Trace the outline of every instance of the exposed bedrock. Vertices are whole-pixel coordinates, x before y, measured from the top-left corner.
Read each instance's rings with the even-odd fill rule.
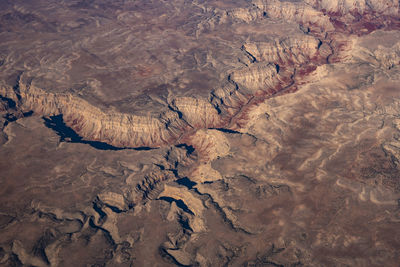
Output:
[[[141,116],[102,109],[94,106],[87,101],[71,93],[51,93],[34,86],[22,73],[13,87],[2,85],[0,95],[15,102],[18,109],[25,111],[30,111],[43,116],[49,116],[62,114],[66,125],[70,127],[85,139],[105,142],[116,147],[156,147],[175,142],[188,131],[206,128],[216,128],[226,126],[254,96],[270,96],[293,84],[293,77],[295,68],[310,62],[317,62],[319,58],[324,58],[331,53],[329,48],[325,48],[318,39],[305,35],[300,39],[291,38],[279,40],[273,40],[261,43],[247,43],[242,46],[241,50],[249,59],[248,65],[231,71],[221,86],[212,90],[209,99],[190,97],[176,97],[164,105],[170,107],[157,116]]]
[[[253,42],[244,44],[243,48],[249,55],[253,57],[253,61],[258,61],[271,62],[277,64],[286,64],[290,63],[299,64],[308,62],[311,58],[315,56],[319,48],[321,41],[309,35],[306,35],[301,38],[295,38],[287,37],[289,38],[271,40],[268,42]]]
[[[58,94],[48,93],[36,87],[19,83],[19,92],[15,92],[10,88],[2,88],[0,94],[19,102],[21,109],[26,110],[32,110],[36,113],[46,116],[62,114],[66,124],[86,139],[101,141],[120,147],[128,147],[157,146],[167,142],[177,137],[185,126],[176,113],[171,111],[160,115],[159,118],[146,117],[120,113],[106,113],[98,108],[91,105],[83,99],[69,94]]]
[[[199,129],[210,128],[232,128],[234,119],[246,117],[246,108],[278,93],[292,92],[297,89],[296,85],[303,83],[302,78],[312,71],[319,65],[340,61],[342,52],[347,50],[351,44],[344,35],[350,33],[367,33],[376,28],[389,26],[378,19],[377,13],[387,16],[394,16],[394,10],[398,10],[398,4],[393,1],[344,1],[334,4],[328,1],[289,2],[254,0],[252,8],[242,8],[226,11],[228,17],[241,20],[247,23],[265,18],[282,19],[299,23],[305,34],[300,36],[280,38],[267,37],[262,41],[251,40],[244,42],[240,48],[244,59],[242,67],[225,71],[220,85],[210,89],[209,99],[198,96],[175,96],[164,101],[165,110],[156,115],[138,115],[99,108],[73,93],[53,93],[43,90],[32,84],[22,70],[16,84],[12,86],[3,84],[0,89],[1,96],[14,102],[19,113],[31,111],[43,116],[62,115],[66,125],[70,127],[85,139],[105,142],[116,147],[158,147],[168,144],[179,143],[183,136],[188,135]],[[398,63],[397,53],[382,53],[378,51],[375,56],[378,61],[385,61],[389,67]],[[374,16],[369,26],[362,23],[363,18],[356,15],[364,13]],[[337,15],[351,11],[353,15],[342,17]],[[349,26],[343,27],[343,22],[350,22]],[[334,30],[342,33],[333,33]]]
[[[252,2],[257,8],[261,10],[262,14],[271,18],[279,19],[283,19],[300,23],[308,26],[313,25],[320,27],[322,31],[326,31],[333,30],[334,28],[330,21],[328,16],[324,15],[323,13],[304,3],[300,2],[272,1],[256,0]]]
[[[337,12],[345,14],[351,12],[357,12],[362,13],[372,11],[381,13],[387,15],[397,15],[398,10],[399,6],[399,2],[394,0],[350,0],[340,1],[318,0],[306,0],[307,3],[318,9],[323,9],[329,12]]]

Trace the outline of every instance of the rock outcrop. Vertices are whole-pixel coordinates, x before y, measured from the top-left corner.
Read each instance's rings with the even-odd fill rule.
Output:
[[[105,113],[100,109],[91,105],[86,101],[70,94],[59,94],[47,93],[39,88],[19,83],[19,88],[17,93],[11,88],[2,88],[1,94],[8,98],[14,99],[18,103],[20,108],[27,111],[31,110],[43,116],[49,116],[62,114],[66,124],[86,139],[105,142],[115,146],[124,147],[128,147],[159,146],[170,142],[178,137],[186,126],[183,122],[179,120],[178,114],[172,111],[161,114],[159,118],[146,117],[129,114],[115,113],[111,112]]]
[[[305,2],[311,5],[315,8],[320,10],[324,10],[331,13],[339,13],[345,15],[349,13],[356,12],[360,14],[368,12],[374,12],[386,15],[398,15],[399,2],[394,0],[356,0],[332,1],[326,0],[306,0]]]
[[[0,93],[3,97],[12,99],[22,111],[32,111],[43,116],[63,115],[64,122],[86,140],[101,141],[117,147],[157,147],[175,142],[190,129],[217,128],[228,124],[231,120],[251,98],[258,94],[273,95],[292,83],[293,69],[297,66],[308,63],[316,58],[320,57],[319,50],[322,42],[311,36],[304,36],[300,39],[290,38],[260,43],[247,43],[242,46],[242,51],[249,59],[248,66],[234,70],[225,78],[225,85],[212,91],[208,100],[199,98],[187,97],[176,97],[167,105],[171,108],[157,116],[142,116],[105,110],[94,106],[80,97],[70,93],[55,93],[47,92],[27,82],[23,74],[19,78],[15,87],[2,86]],[[330,53],[326,51],[325,56]]]

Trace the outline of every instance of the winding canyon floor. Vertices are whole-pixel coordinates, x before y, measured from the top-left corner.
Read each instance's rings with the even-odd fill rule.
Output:
[[[0,266],[400,266],[400,21],[398,1],[377,0],[237,1],[140,1],[54,1],[50,0],[16,1],[2,0],[0,7]]]

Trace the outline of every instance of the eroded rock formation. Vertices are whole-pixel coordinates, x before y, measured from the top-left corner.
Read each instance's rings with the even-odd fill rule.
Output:
[[[400,260],[398,235],[400,186],[399,175],[400,145],[398,138],[400,101],[399,80],[400,46],[399,3],[395,1],[235,1],[109,2],[105,1],[59,3],[39,0],[34,3],[2,3],[0,15],[0,113],[1,201],[0,213],[0,264],[14,266],[134,266],[174,265],[185,266],[318,266],[322,265],[385,266],[397,264]],[[64,129],[46,128],[47,118],[57,115],[62,119]],[[95,142],[112,146],[96,150]]]

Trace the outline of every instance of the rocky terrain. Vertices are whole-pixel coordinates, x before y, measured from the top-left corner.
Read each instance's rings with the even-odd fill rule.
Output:
[[[0,0],[0,265],[15,266],[398,266],[400,259],[400,27],[399,2],[386,0],[316,0],[294,1],[265,0],[183,1],[104,1]]]

